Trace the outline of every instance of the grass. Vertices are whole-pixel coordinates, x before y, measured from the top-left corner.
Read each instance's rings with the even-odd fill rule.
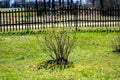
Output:
[[[18,33],[17,34],[21,33],[19,34],[24,33],[31,33],[38,32],[36,33],[47,31],[52,31],[54,27],[54,30],[64,30],[62,29],[66,30],[70,30],[72,31],[76,30],[76,27],[78,31],[83,32],[120,32],[119,28],[120,30],[120,27],[117,25],[113,25],[112,27],[108,25],[108,26],[99,25],[93,26],[86,26],[88,27],[84,26],[83,27],[79,26],[77,27],[73,26],[67,27],[69,26],[65,27],[62,27],[62,25],[58,27],[56,27],[58,26],[54,24],[46,25],[48,24],[35,25],[37,24],[28,25],[30,24],[26,25],[30,27],[25,27],[25,25],[21,26],[13,26],[15,27],[11,26],[5,28],[3,27],[0,28],[0,34],[6,33],[4,34],[9,33],[7,34],[16,33],[14,34]],[[35,27],[38,26],[40,27]]]
[[[106,33],[102,32],[96,33],[89,32],[79,33],[78,31],[77,36],[78,38],[75,49],[72,52],[69,57],[69,61],[73,61],[74,63],[73,62],[74,67],[67,68],[65,69],[61,69],[61,70],[57,68],[53,70],[49,69],[42,69],[38,70],[37,67],[38,64],[42,62],[51,59],[47,56],[47,52],[44,47],[44,36],[43,34],[39,34],[33,35],[34,34],[20,35],[0,35],[0,80],[119,80],[120,78],[120,54],[118,53],[114,53],[112,52],[113,50],[111,46],[113,41],[116,36],[117,38],[117,33],[111,32],[113,33]]]

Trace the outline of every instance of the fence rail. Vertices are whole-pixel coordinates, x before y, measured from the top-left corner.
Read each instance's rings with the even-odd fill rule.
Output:
[[[80,6],[74,7],[67,6],[69,7],[65,7],[47,8],[41,8],[37,9],[33,8],[17,8],[5,11],[4,10],[0,11],[0,32],[16,31],[25,30],[43,29],[53,27],[76,27],[74,28],[79,29],[81,27],[103,27],[110,26],[108,27],[120,26],[120,6],[105,9],[97,8],[84,7]]]

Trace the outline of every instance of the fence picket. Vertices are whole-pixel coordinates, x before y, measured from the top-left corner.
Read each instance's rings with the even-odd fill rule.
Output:
[[[1,14],[1,10],[0,12],[0,32],[2,32],[2,25]]]

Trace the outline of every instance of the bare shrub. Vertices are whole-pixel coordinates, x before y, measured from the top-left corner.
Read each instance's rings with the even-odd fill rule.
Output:
[[[46,46],[49,50],[50,52],[49,56],[53,59],[54,62],[52,63],[59,64],[67,64],[68,62],[68,57],[74,47],[74,45],[76,41],[76,36],[74,32],[74,36],[72,33],[65,31],[58,31],[60,32],[52,31],[54,32],[47,33],[45,36],[45,42]]]

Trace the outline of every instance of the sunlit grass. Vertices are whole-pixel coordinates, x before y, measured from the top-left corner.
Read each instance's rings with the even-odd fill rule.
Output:
[[[48,57],[46,51],[44,48],[44,35],[42,34],[38,34],[32,35],[34,34],[22,35],[10,35],[12,36],[6,35],[0,35],[0,79],[7,80],[37,80],[35,79],[42,80],[88,80],[119,80],[120,78],[120,54],[118,53],[113,53],[112,45],[112,41],[117,37],[116,33],[89,33],[91,32],[79,33],[78,31],[77,36],[78,38],[75,49],[72,52],[69,57],[69,61],[72,61],[74,66],[75,67],[66,68],[61,70],[57,69],[57,68],[53,70],[49,69],[43,69],[37,70],[37,66],[39,63],[50,59],[49,55]]]

